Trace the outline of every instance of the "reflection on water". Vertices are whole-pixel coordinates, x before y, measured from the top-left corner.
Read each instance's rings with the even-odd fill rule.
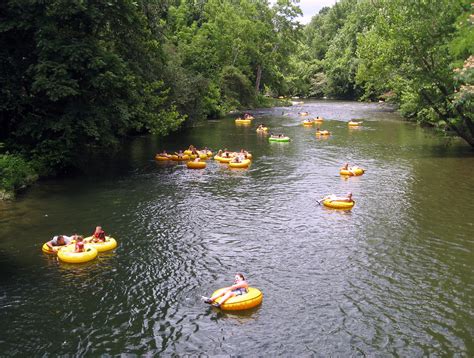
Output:
[[[227,323],[238,325],[242,325],[244,326],[249,323],[254,322],[259,319],[259,314],[260,306],[246,310],[242,311],[223,311],[219,309],[211,307],[211,309],[215,315],[215,317],[210,319],[216,321],[223,320]]]
[[[250,126],[237,126],[232,118],[208,122],[164,139],[149,137],[135,138],[113,159],[89,164],[89,176],[40,182],[14,202],[0,204],[0,320],[4,323],[0,335],[0,350],[3,355],[116,355],[122,353],[140,355],[240,355],[319,356],[386,355],[405,356],[448,355],[473,356],[473,267],[474,186],[472,149],[455,139],[450,146],[434,134],[402,120],[378,104],[326,101],[314,101],[293,107],[254,111],[256,118]],[[41,245],[56,233],[90,233],[98,224],[119,241],[119,246],[113,253],[100,253],[96,260],[80,265],[65,264],[41,252]],[[181,150],[190,144],[214,149],[249,150],[255,159],[247,170],[233,170],[211,159],[204,170],[188,170],[184,164],[153,161],[156,152]],[[260,288],[265,296],[262,305],[245,312],[221,312],[202,303],[199,298],[229,284],[235,272],[243,272],[252,286]],[[315,202],[331,193],[341,195],[351,191],[357,203],[352,211],[331,210]],[[314,128],[302,126],[298,111],[325,118],[320,127],[331,132],[329,137],[316,137]],[[291,138],[290,143],[270,143],[267,136],[255,132],[260,123]],[[366,168],[366,175],[347,178],[339,175],[339,167],[346,162]],[[347,126],[349,119],[364,120],[360,129]]]

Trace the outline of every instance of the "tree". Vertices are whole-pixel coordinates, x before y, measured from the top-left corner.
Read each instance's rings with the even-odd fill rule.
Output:
[[[109,150],[118,144],[119,138],[131,132],[150,131],[160,133],[166,133],[180,124],[183,119],[174,109],[160,75],[163,66],[161,46],[152,36],[144,17],[137,4],[128,1],[102,2],[92,2],[55,0],[47,2],[28,2],[20,0],[12,0],[1,5],[0,12],[2,16],[0,23],[2,70],[0,96],[0,125],[2,132],[0,139],[4,139],[8,148],[40,160],[45,171],[64,168],[75,164],[88,150]]]
[[[466,0],[442,0],[435,2],[412,2],[405,0],[379,0],[377,4],[378,15],[372,28],[360,36],[357,53],[360,61],[357,77],[357,82],[365,87],[366,91],[394,90],[395,100],[399,103],[402,114],[415,118],[420,121],[436,124],[442,123],[452,130],[474,147],[474,127],[472,121],[472,94],[466,86],[472,70],[468,65],[463,71],[453,72],[454,55],[453,48],[460,48],[454,45],[465,42],[460,40],[472,32],[463,33],[463,28],[455,27],[460,15],[465,17],[470,5]],[[456,53],[465,55],[468,51],[462,50]],[[461,89],[463,85],[462,95],[457,95]],[[457,72],[461,76],[456,80]]]

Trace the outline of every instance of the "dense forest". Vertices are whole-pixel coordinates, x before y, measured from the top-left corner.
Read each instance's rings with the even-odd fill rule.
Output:
[[[472,100],[474,57],[473,8],[469,0],[342,0],[330,8],[324,8],[304,27],[296,21],[301,12],[297,0],[278,0],[272,5],[266,0],[140,0],[134,1],[52,0],[48,1],[8,0],[0,3],[0,189],[11,191],[40,176],[51,175],[81,164],[89,153],[114,150],[125,136],[142,133],[166,134],[194,121],[222,116],[231,110],[273,105],[272,97],[287,96],[342,98],[358,100],[383,100],[395,103],[405,117],[453,131],[474,147],[474,132]]]

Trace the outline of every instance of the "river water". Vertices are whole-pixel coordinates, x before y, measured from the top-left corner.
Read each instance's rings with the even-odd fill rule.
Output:
[[[0,203],[0,356],[23,355],[155,355],[190,354],[258,356],[474,356],[474,151],[457,138],[449,142],[428,130],[406,122],[379,104],[326,101],[309,101],[301,105],[253,112],[256,118],[251,126],[236,126],[232,117],[208,122],[163,139],[148,136],[134,139],[115,158],[99,163],[90,163],[90,175],[39,182],[20,196],[17,201]],[[55,234],[90,233],[99,224],[120,243],[117,249],[83,265],[66,264],[42,253],[41,245]],[[184,164],[164,164],[153,161],[156,151],[184,149],[191,143],[198,147],[248,149],[255,158],[249,170],[232,170],[211,160],[205,170],[188,170]],[[231,284],[236,271],[245,274],[251,286],[259,288],[264,294],[263,305],[248,311],[224,313],[203,303],[200,296],[209,296],[215,289]],[[357,203],[351,212],[320,207],[316,201],[329,193],[344,194],[351,191]],[[316,138],[314,129],[301,126],[301,110],[326,118],[321,128],[333,132],[329,138]],[[259,122],[291,137],[291,143],[271,143],[254,130]],[[367,168],[364,176],[343,179],[337,169],[346,161]],[[365,121],[360,129],[348,128],[347,121],[352,118]]]

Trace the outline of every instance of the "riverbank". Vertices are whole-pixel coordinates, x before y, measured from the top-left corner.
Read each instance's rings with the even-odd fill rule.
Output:
[[[0,154],[0,200],[10,200],[14,198],[16,193],[34,183],[39,177],[32,164],[21,157],[17,155],[5,154]]]
[[[26,188],[38,180],[40,176],[36,169],[34,168],[38,166],[18,155],[10,154],[0,154],[0,200],[11,200],[15,198],[17,192]],[[261,96],[259,96],[255,108],[248,108],[247,110],[253,110],[257,108],[262,108],[283,107],[292,106],[291,100],[287,99],[283,99]],[[242,108],[237,110],[239,112],[246,110]]]

